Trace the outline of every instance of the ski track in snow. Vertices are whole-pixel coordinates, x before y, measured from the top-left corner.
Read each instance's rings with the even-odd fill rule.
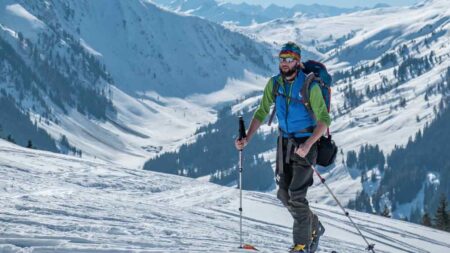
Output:
[[[19,252],[87,252],[91,253],[106,252],[239,252],[239,190],[176,176],[125,168],[110,164],[79,159],[68,156],[21,148],[0,140],[0,253]],[[448,242],[449,234],[413,224],[372,215],[350,211],[351,215],[369,241],[375,243],[377,252],[443,252],[450,247]],[[273,194],[244,191],[243,212],[243,240],[260,248],[261,252],[286,252],[291,242],[292,219]],[[335,207],[313,204],[313,210],[317,212],[326,228],[318,253],[335,251],[352,253],[364,252],[365,245],[346,217]]]

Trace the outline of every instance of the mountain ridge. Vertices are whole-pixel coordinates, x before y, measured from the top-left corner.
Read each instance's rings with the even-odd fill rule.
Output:
[[[367,9],[358,7],[350,8],[342,8],[333,6],[314,4],[309,5],[301,4],[296,4],[291,7],[280,6],[273,3],[265,7],[256,4],[240,3],[227,3],[214,0],[179,0],[175,1],[171,0],[154,0],[153,2],[161,6],[176,12],[203,17],[215,22],[228,25],[247,26],[256,23],[262,23],[281,18],[292,17],[300,15],[311,18],[334,16],[361,10]],[[374,6],[374,8],[381,7],[387,6]]]

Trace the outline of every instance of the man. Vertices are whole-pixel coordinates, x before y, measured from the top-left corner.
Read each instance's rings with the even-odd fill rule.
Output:
[[[248,143],[269,113],[271,105],[275,103],[276,113],[278,121],[280,134],[278,140],[276,172],[278,188],[277,196],[290,212],[294,220],[293,229],[293,239],[294,245],[289,252],[313,253],[317,249],[318,241],[324,230],[316,215],[311,212],[306,198],[307,188],[313,184],[313,171],[310,166],[315,163],[317,156],[317,141],[324,133],[331,123],[326,104],[323,98],[320,87],[314,82],[310,84],[309,95],[310,110],[302,100],[302,88],[308,76],[303,72],[304,66],[301,61],[301,48],[293,42],[287,42],[282,48],[279,54],[279,63],[280,75],[271,78],[265,87],[263,97],[258,108],[255,113],[248,129],[246,138],[235,141],[236,149],[243,149]]]

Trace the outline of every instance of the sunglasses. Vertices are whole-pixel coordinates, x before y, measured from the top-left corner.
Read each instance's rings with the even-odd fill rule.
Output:
[[[284,62],[291,63],[296,60],[295,58],[291,57],[279,57],[279,62],[282,63]]]

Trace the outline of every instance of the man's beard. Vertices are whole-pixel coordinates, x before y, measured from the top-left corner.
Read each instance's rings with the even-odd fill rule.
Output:
[[[289,71],[288,72],[284,72],[281,67],[280,69],[279,67],[279,70],[283,78],[289,77],[293,75],[297,70],[297,67],[296,67],[289,69]]]

